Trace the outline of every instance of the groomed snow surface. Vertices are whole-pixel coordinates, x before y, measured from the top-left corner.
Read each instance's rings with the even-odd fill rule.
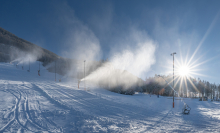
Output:
[[[15,66],[14,64],[4,63],[0,63],[0,132],[220,132],[220,102],[202,101],[195,99],[185,98],[184,101],[192,108],[189,115],[183,115],[182,112],[183,102],[179,98],[175,98],[175,109],[172,108],[172,97],[163,97],[157,98],[157,96],[144,94],[136,94],[132,96],[128,95],[122,95],[89,85],[85,85],[89,88],[89,92],[84,90],[84,83],[82,82],[78,90],[78,84],[76,79],[62,79],[62,82],[58,82],[60,75],[57,76],[57,82],[54,81],[54,73],[50,73],[41,65],[41,76],[37,76],[38,62],[31,64],[31,71],[27,72],[28,66],[24,66],[25,70],[21,70],[21,66]]]

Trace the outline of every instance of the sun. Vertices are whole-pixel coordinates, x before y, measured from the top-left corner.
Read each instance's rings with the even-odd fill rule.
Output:
[[[189,67],[184,65],[185,66],[180,66],[177,71],[179,73],[177,74],[183,77],[184,76],[189,76],[190,74],[190,68]]]

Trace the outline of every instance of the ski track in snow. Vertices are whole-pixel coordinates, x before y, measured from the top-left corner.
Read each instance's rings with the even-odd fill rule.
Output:
[[[127,96],[118,94],[90,86],[90,91],[84,91],[83,88],[77,89],[77,80],[70,84],[67,82],[58,83],[51,80],[46,76],[39,77],[32,73],[28,73],[25,71],[19,70],[12,65],[0,63],[1,70],[0,71],[0,95],[2,98],[0,102],[1,103],[0,114],[0,132],[220,132],[220,102],[201,102],[196,99],[185,99],[185,101],[192,109],[190,115],[185,115],[181,114],[183,104],[180,100],[176,100],[174,110],[172,107],[172,100],[165,97],[156,98],[153,94],[150,98],[149,95],[141,94],[131,96]],[[41,71],[42,74],[48,75],[52,74],[46,71]],[[24,74],[24,78],[20,78],[16,76]]]
[[[26,92],[30,91],[30,88],[25,86],[21,87],[23,86],[11,85],[9,84],[7,88],[20,88],[18,89],[8,89],[4,91],[7,92],[11,94],[15,97],[16,101],[16,102],[12,110],[8,110],[10,111],[5,115],[9,116],[5,118],[9,118],[11,116],[7,114],[12,114],[13,112],[13,118],[11,118],[11,120],[0,129],[0,132],[4,132],[8,128],[11,126],[12,126],[16,125],[16,129],[18,124],[19,126],[21,127],[17,129],[22,132],[25,130],[26,131],[36,132],[41,131],[49,131],[51,130],[47,128],[42,125],[40,125],[44,122],[38,123],[33,118],[33,116],[36,117],[38,116],[30,115],[33,114],[35,114],[37,111],[37,115],[40,114],[41,114],[41,112],[40,108],[35,108],[34,113],[32,110],[32,113],[31,112],[29,109],[28,93]],[[52,122],[50,121],[44,116],[41,121],[46,121],[49,123],[47,124],[51,124],[55,127],[57,126]],[[36,102],[39,102],[37,101],[36,100],[34,106],[37,106]]]

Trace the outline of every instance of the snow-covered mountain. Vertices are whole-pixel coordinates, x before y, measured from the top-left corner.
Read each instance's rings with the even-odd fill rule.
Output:
[[[79,89],[77,80],[59,75],[56,75],[57,80],[55,82],[55,74],[48,72],[48,70],[42,66],[40,66],[40,77],[38,74],[39,62],[33,62],[31,65],[31,71],[27,73],[28,65],[23,66],[24,70],[23,71],[21,65],[18,65],[6,63],[0,63],[0,132],[220,132],[220,103],[216,102],[206,101],[202,102],[197,99],[184,98],[184,101],[192,108],[189,115],[183,115],[182,112],[183,103],[179,98],[175,98],[175,108],[172,108],[172,98],[152,95],[152,96],[145,94],[123,95],[108,91],[90,84],[85,84],[87,91],[84,88],[84,82],[79,83]],[[57,81],[61,78],[61,82]]]
[[[18,37],[15,35],[4,29],[0,27],[0,44],[8,45],[6,46],[0,46],[2,49],[3,47],[7,48],[7,46],[13,47],[20,51],[25,52],[23,53],[30,54],[37,53],[39,54],[35,56],[38,56],[37,59],[43,62],[50,62],[55,60],[61,57],[52,52],[34,44],[23,39]],[[9,50],[5,51],[1,51],[1,53],[6,52],[8,54],[9,54]],[[12,54],[11,52],[10,54]]]
[[[32,62],[37,61],[39,61],[43,63],[43,66],[46,66],[52,63],[53,63],[53,65],[50,65],[50,67],[47,67],[50,72],[54,72],[55,71],[53,66],[54,64],[55,60],[57,63],[57,68],[61,68],[62,66],[62,69],[57,69],[57,73],[64,75],[71,69],[71,65],[74,63],[76,63],[76,61],[71,59],[61,57],[50,51],[32,43],[20,38],[6,30],[0,27],[0,62],[6,62],[17,61],[17,63],[21,63],[25,62],[26,63],[30,61]]]

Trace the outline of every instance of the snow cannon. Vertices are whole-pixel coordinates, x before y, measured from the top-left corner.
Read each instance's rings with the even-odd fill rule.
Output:
[[[85,78],[84,78],[78,81],[78,87],[79,89],[79,85],[81,81],[84,81],[84,86],[85,84]],[[86,90],[86,87],[83,89]]]
[[[79,85],[81,80],[79,80],[78,83],[78,88],[79,90]]]
[[[184,104],[182,111],[183,114],[187,114],[187,116],[190,112],[191,108],[185,103]]]

